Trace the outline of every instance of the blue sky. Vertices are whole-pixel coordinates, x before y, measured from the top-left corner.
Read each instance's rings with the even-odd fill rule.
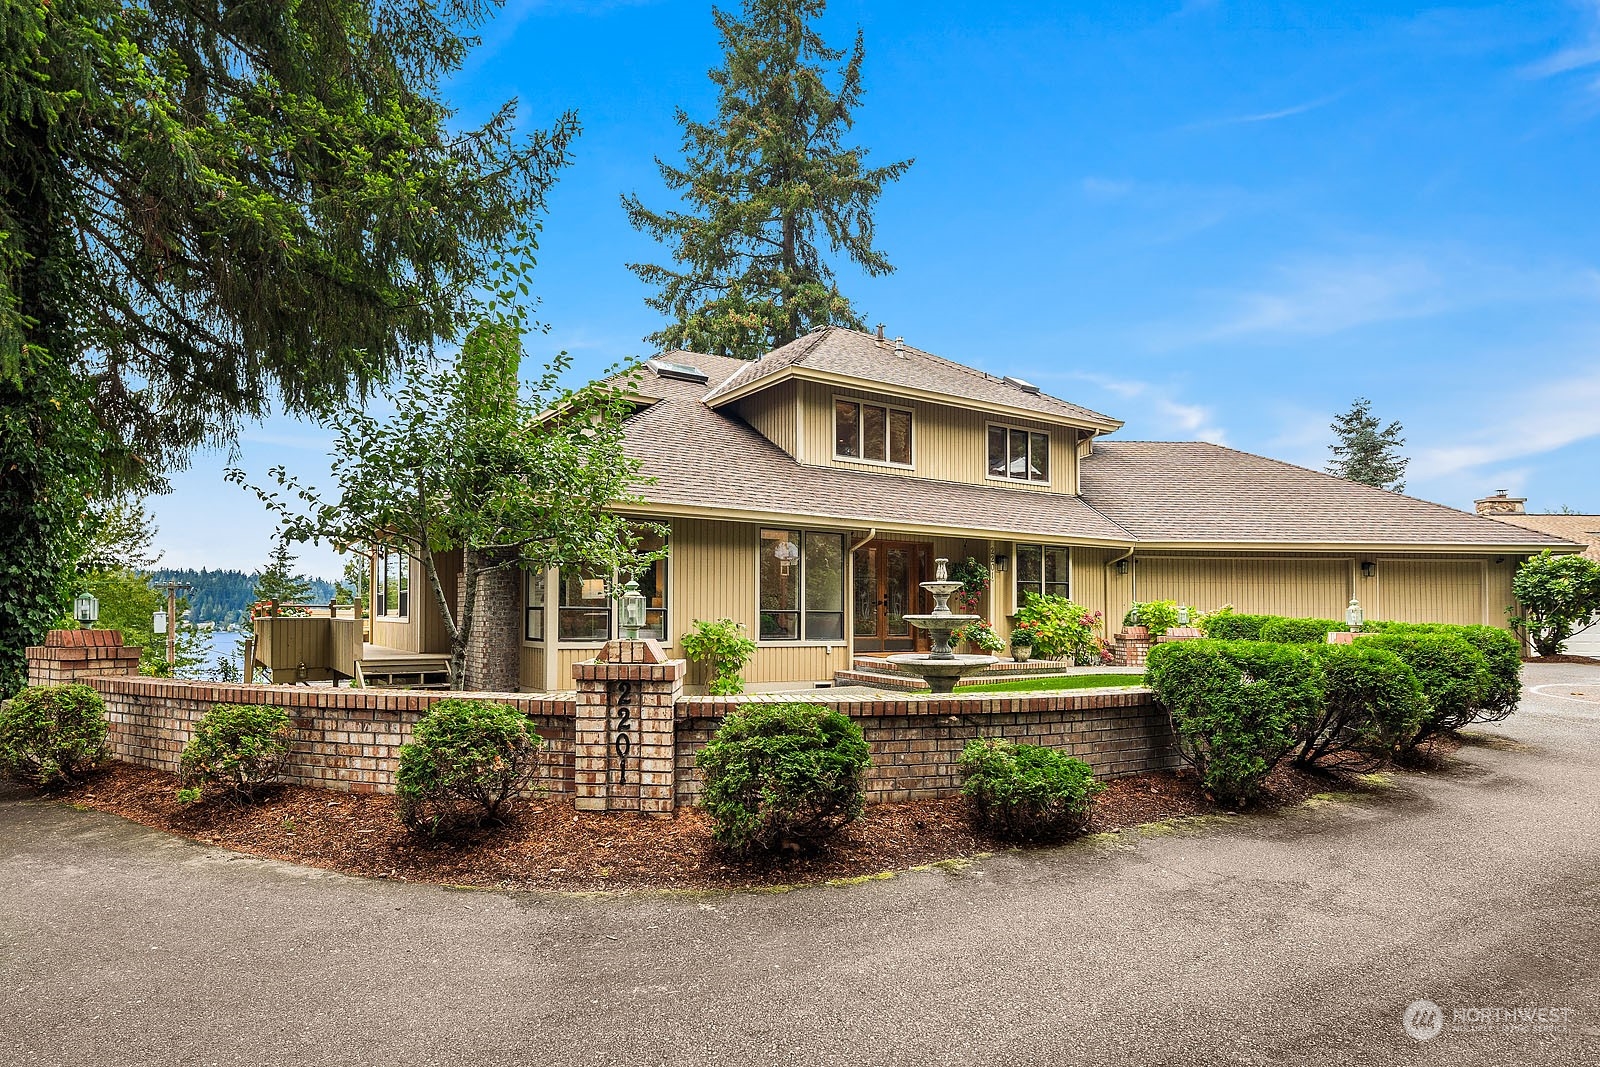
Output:
[[[876,280],[840,270],[845,288],[872,321],[928,351],[1042,383],[1049,391],[1126,420],[1123,439],[1206,439],[1319,468],[1326,460],[1330,418],[1359,394],[1406,427],[1410,493],[1458,506],[1501,486],[1529,496],[1531,510],[1600,507],[1600,1],[1439,6],[1363,3],[901,3],[833,0],[822,27],[835,44],[864,28],[867,94],[854,134],[881,162],[913,156],[917,163],[879,202],[879,241],[899,270]],[[659,325],[626,263],[660,256],[657,245],[629,228],[617,199],[622,191],[665,202],[652,156],[677,156],[676,106],[707,118],[714,100],[705,72],[719,60],[709,3],[511,0],[451,90],[468,120],[515,96],[530,126],[575,107],[586,129],[546,216],[537,282],[549,334],[529,341],[533,361],[565,348],[585,373],[646,352],[641,338]],[[204,452],[155,506],[167,564],[253,567],[265,559],[273,523],[251,496],[223,482],[224,455]],[[280,417],[245,432],[242,463],[258,475],[276,461],[312,477],[325,472],[326,432]],[[301,558],[313,573],[337,573],[333,553],[308,547]]]

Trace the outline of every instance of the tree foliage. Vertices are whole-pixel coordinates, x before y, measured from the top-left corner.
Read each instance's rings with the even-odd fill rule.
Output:
[[[1556,555],[1546,550],[1522,563],[1513,578],[1512,589],[1523,612],[1508,608],[1514,624],[1525,632],[1535,651],[1541,656],[1558,655],[1570,637],[1600,620],[1600,563],[1579,555]]]
[[[703,123],[678,110],[677,119],[684,132],[682,165],[656,161],[666,185],[681,196],[683,210],[652,211],[635,194],[622,197],[631,224],[670,247],[674,265],[630,264],[630,269],[657,292],[646,301],[671,321],[647,340],[657,345],[752,359],[828,323],[862,328],[860,313],[839,289],[822,244],[874,277],[894,270],[874,241],[873,208],[885,185],[904,174],[911,160],[867,167],[867,149],[843,143],[862,95],[863,38],[859,30],[849,51],[829,48],[813,26],[825,9],[825,0],[745,0],[738,15],[713,10],[724,53],[723,65],[709,73],[719,92],[716,118]]]
[[[452,688],[477,688],[466,675],[466,647],[478,610],[479,576],[511,566],[540,571],[561,565],[601,575],[634,571],[656,556],[637,552],[642,533],[655,527],[632,523],[609,508],[632,499],[640,463],[623,453],[622,422],[634,409],[625,391],[631,375],[571,390],[559,384],[570,363],[563,353],[530,388],[520,383],[521,334],[504,320],[472,331],[455,361],[443,366],[413,363],[388,395],[395,414],[381,417],[353,407],[333,420],[332,474],[337,491],[325,496],[280,466],[269,472],[277,488],[255,490],[280,517],[287,538],[298,541],[329,541],[337,545],[389,544],[403,549],[422,564],[430,593],[450,639]],[[464,553],[461,602],[448,595],[435,554],[455,550]],[[245,472],[235,469],[227,477],[245,485]]]
[[[1370,410],[1370,400],[1358,397],[1347,411],[1336,416],[1331,426],[1337,440],[1329,447],[1334,457],[1327,465],[1328,473],[1378,488],[1399,492],[1404,489],[1404,473],[1409,461],[1399,453],[1405,443],[1400,422],[1392,421],[1386,427]]]
[[[519,134],[511,101],[477,127],[461,123],[440,92],[474,43],[473,32],[498,5],[484,0],[327,0],[321,3],[194,4],[185,0],[8,0],[0,10],[0,443],[0,688],[14,684],[24,646],[46,627],[77,547],[86,501],[121,487],[150,485],[197,445],[225,440],[276,401],[293,412],[318,412],[387,376],[409,356],[457,333],[475,312],[476,288],[507,250],[531,246],[532,219],[577,127],[569,115],[547,131]]]
[[[271,614],[279,614],[286,606],[307,603],[313,584],[305,575],[298,573],[298,557],[289,550],[287,538],[280,536],[275,539],[267,565],[256,578],[253,595],[256,603],[271,603]]]

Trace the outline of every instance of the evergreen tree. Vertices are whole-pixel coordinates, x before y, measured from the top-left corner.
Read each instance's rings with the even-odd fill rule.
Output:
[[[1347,412],[1337,415],[1331,427],[1337,439],[1330,447],[1334,457],[1327,465],[1328,473],[1379,488],[1398,492],[1404,489],[1403,476],[1409,460],[1399,453],[1405,443],[1400,422],[1393,421],[1383,428],[1380,420],[1370,412],[1370,400],[1358,397]]]
[[[286,538],[280,537],[276,541],[269,557],[269,563],[256,579],[254,594],[257,603],[272,603],[272,614],[276,615],[287,605],[307,603],[313,585],[306,576],[297,573],[298,558],[289,550]],[[292,609],[281,613],[293,614]]]
[[[874,248],[873,208],[886,183],[898,179],[912,163],[906,160],[875,168],[865,166],[866,149],[842,143],[862,94],[863,39],[859,29],[849,53],[828,47],[812,25],[825,9],[825,0],[745,0],[740,15],[714,10],[725,59],[709,76],[719,89],[717,117],[705,124],[676,112],[684,133],[682,166],[656,161],[667,186],[680,194],[686,210],[653,211],[634,194],[622,197],[631,224],[671,247],[675,265],[629,264],[639,278],[659,291],[646,302],[672,321],[646,340],[664,349],[679,348],[752,359],[828,323],[862,328],[861,316],[839,288],[820,242],[874,277],[894,270],[883,252]]]
[[[390,374],[401,362],[475,319],[482,289],[513,295],[531,256],[533,218],[576,130],[570,115],[546,133],[518,134],[513,100],[476,128],[459,122],[440,88],[460,67],[495,0],[325,0],[319,3],[189,3],[170,0],[4,0],[0,7],[0,697],[17,681],[24,647],[41,638],[78,548],[86,499],[156,483],[196,445],[224,442],[277,398],[291,412],[322,412]]]

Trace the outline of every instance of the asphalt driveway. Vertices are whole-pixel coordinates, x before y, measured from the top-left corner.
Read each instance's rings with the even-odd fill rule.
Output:
[[[1530,667],[1523,711],[1462,752],[1449,772],[1406,776],[1375,797],[1035,853],[845,887],[766,894],[578,898],[462,891],[360,880],[249,858],[159,835],[111,817],[7,794],[0,801],[0,1064],[289,1064],[1186,1064],[1586,1064],[1600,1059],[1600,667]],[[1420,1044],[1401,1028],[1405,1006],[1423,998],[1443,1008],[1444,1033]],[[1542,1009],[1544,1022],[1509,1022],[1496,1011]]]

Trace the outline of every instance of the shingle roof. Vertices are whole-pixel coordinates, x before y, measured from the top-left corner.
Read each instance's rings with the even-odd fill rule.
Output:
[[[798,368],[839,375],[890,387],[945,394],[954,400],[1012,408],[1109,430],[1121,426],[1120,420],[1039,392],[1031,392],[1003,379],[904,344],[897,354],[893,340],[879,340],[873,335],[830,325],[802,337],[753,362],[743,362],[705,398],[713,408],[749,384]]]
[[[1015,534],[1127,544],[1130,534],[1075,497],[824,467],[804,466],[738,418],[712,410],[702,401],[706,386],[646,374],[636,392],[658,400],[627,420],[625,451],[643,463],[642,473],[656,481],[639,489],[648,504],[789,516],[864,526],[929,526],[1005,536]],[[705,369],[714,381],[733,373],[742,361],[694,353],[671,352],[662,359]]]
[[[1438,504],[1366,486],[1295,465],[1203,442],[1098,441],[1080,469],[1084,499],[1140,540],[1158,542],[1504,546],[1557,547],[1566,543],[1559,537],[1534,531],[1511,534],[1505,524]]]
[[[1487,517],[1492,520],[1542,532],[1561,539],[1587,546],[1583,554],[1591,559],[1600,560],[1600,515],[1544,514],[1499,514]]]

